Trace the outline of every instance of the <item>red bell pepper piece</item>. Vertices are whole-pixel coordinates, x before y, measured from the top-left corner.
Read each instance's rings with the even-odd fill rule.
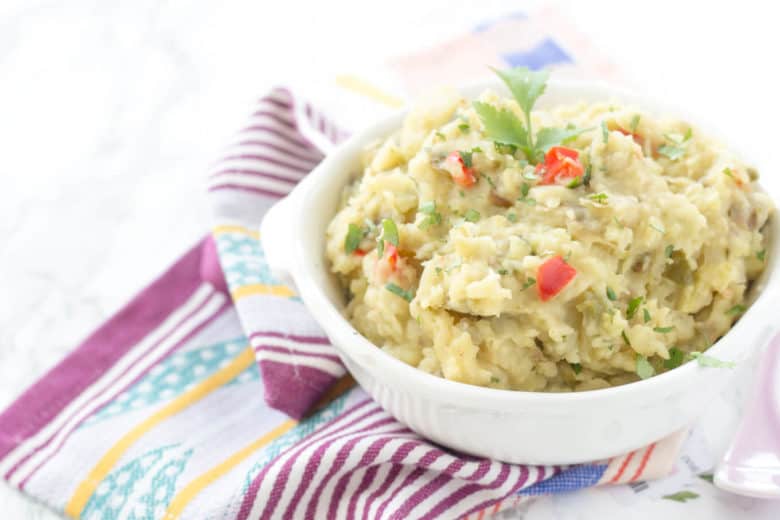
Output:
[[[576,269],[564,261],[562,257],[559,255],[546,260],[538,269],[537,276],[537,285],[538,293],[542,301],[547,301],[560,292],[576,275]]]
[[[444,167],[450,174],[455,182],[461,186],[466,187],[470,187],[476,183],[476,177],[473,169],[466,166],[462,157],[458,151],[454,151],[448,155],[444,162]]]
[[[579,153],[577,150],[560,146],[556,146],[551,148],[546,154],[544,163],[540,163],[536,168],[536,172],[543,174],[542,179],[539,184],[544,185],[555,183],[558,178],[575,178],[584,175],[584,168],[578,159]]]

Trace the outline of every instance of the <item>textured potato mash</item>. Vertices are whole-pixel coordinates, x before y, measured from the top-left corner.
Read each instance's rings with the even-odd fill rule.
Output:
[[[766,264],[766,225],[773,210],[770,199],[756,187],[757,172],[684,121],[660,119],[633,107],[607,104],[577,104],[532,112],[533,127],[579,128],[579,133],[563,145],[572,155],[570,175],[544,180],[552,162],[533,164],[522,150],[490,140],[472,103],[453,92],[440,92],[413,108],[398,131],[364,150],[363,170],[346,188],[338,211],[327,229],[326,257],[347,294],[346,315],[357,330],[381,349],[415,367],[440,377],[476,385],[527,391],[565,391],[595,389],[634,381],[675,367],[691,352],[702,352],[727,331],[745,310],[746,291]],[[486,90],[479,101],[523,115],[515,101]]]

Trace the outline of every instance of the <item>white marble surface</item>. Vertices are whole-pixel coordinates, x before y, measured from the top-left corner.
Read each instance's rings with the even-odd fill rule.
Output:
[[[0,5],[0,237],[0,408],[8,403],[203,233],[208,221],[201,181],[205,168],[243,117],[255,96],[274,83],[289,77],[316,84],[316,79],[457,33],[473,25],[481,12],[533,7],[539,2],[495,2],[477,7],[475,3],[401,1],[387,2],[272,2],[187,0],[154,2],[4,0]],[[760,159],[773,159],[777,149],[778,79],[773,54],[780,46],[774,7],[767,2],[682,3],[663,0],[651,3],[563,2],[563,9],[642,87],[740,130],[747,148]],[[0,487],[0,510],[4,518],[49,518],[53,516],[6,487]],[[541,501],[527,509],[527,518],[589,518],[588,508],[570,506],[572,498]],[[736,399],[727,397],[712,418],[723,445],[737,415]],[[767,505],[739,501],[745,507],[711,507],[710,518],[730,518],[749,511],[768,518],[778,511]],[[660,509],[637,512],[637,517],[678,517],[683,510],[669,502]],[[618,500],[607,492],[594,492],[583,505]],[[777,171],[763,172],[771,189],[780,188]]]

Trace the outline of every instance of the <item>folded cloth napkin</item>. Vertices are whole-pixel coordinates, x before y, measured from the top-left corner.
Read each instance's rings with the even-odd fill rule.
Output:
[[[21,396],[0,417],[0,474],[11,484],[60,513],[77,518],[225,518],[459,518],[496,512],[538,495],[564,492],[595,485],[623,483],[663,476],[671,470],[684,435],[677,434],[620,457],[576,466],[518,466],[462,455],[430,443],[395,420],[352,383],[335,351],[291,288],[272,279],[256,231],[267,208],[291,190],[345,134],[315,108],[286,89],[276,89],[259,101],[249,122],[208,180],[215,223],[212,232]],[[537,66],[551,55],[548,46],[517,56]]]

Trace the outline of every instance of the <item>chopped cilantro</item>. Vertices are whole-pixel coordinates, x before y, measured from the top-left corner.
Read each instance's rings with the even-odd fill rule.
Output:
[[[570,365],[572,369],[577,375],[581,373],[582,367],[580,363],[570,363]]]
[[[496,186],[492,178],[486,174],[482,173],[481,176],[485,178],[490,186],[494,189],[496,189]]]
[[[473,209],[469,208],[465,213],[464,215],[464,219],[469,222],[473,223],[479,221],[479,220],[481,216],[479,212]]]
[[[441,132],[440,131],[436,131],[434,135],[438,138],[442,140],[446,140],[446,139],[445,135]]]
[[[671,258],[672,255],[674,250],[674,246],[670,244],[671,245],[667,245],[665,249],[665,257],[667,258]]]
[[[608,141],[609,135],[609,131],[607,127],[606,122],[602,120],[600,125],[602,134],[602,139],[605,145]]]
[[[517,146],[513,144],[507,144],[495,141],[494,144],[495,151],[502,154],[514,155],[517,150]]]
[[[344,246],[345,253],[348,255],[352,254],[358,247],[364,235],[363,230],[358,226],[354,224],[350,223],[348,227],[347,233],[345,237]]]
[[[606,289],[606,294],[607,298],[611,301],[616,301],[617,297],[614,291],[611,287],[607,286]]]
[[[654,327],[653,330],[655,332],[665,334],[671,332],[674,328],[673,326],[670,326],[666,327]]]
[[[528,277],[524,283],[521,288],[521,291],[523,291],[534,285],[536,282],[535,278],[532,277]]]
[[[530,187],[527,183],[523,183],[521,187],[521,194],[523,198],[527,197],[529,193]]]
[[[458,153],[463,163],[466,168],[471,168],[472,166],[472,158],[473,152],[471,151],[458,151]]]
[[[411,291],[407,291],[403,289],[399,286],[393,283],[388,283],[385,287],[388,291],[402,298],[410,303],[414,296]]]
[[[727,316],[728,315],[733,316],[739,315],[743,313],[747,310],[746,306],[741,304],[737,304],[732,307],[726,311]]]
[[[630,129],[631,133],[636,133],[637,128],[641,117],[639,114],[635,114],[632,118],[630,124]]]
[[[627,307],[626,314],[626,319],[632,319],[636,312],[643,301],[643,297],[641,295],[630,300]]]
[[[497,271],[499,275],[506,275],[510,272],[506,269],[502,268]]]
[[[419,229],[426,229],[433,225],[439,225],[442,221],[442,216],[436,209],[436,205],[434,201],[430,201],[423,204],[419,207],[418,212],[427,215],[418,225]]]
[[[649,311],[645,308],[644,310],[643,308],[643,317],[644,323],[648,323],[652,319]]]
[[[621,333],[621,336],[624,341],[627,344],[625,345],[631,346],[631,343],[625,330],[624,329]]]
[[[644,380],[651,377],[655,374],[655,370],[646,357],[640,354],[637,354],[636,359],[636,372],[639,377]]]
[[[756,255],[756,257],[758,260],[763,262],[765,260],[766,250],[767,249],[762,249],[762,250],[757,252]]]
[[[521,196],[518,200],[527,204],[531,205],[535,205],[536,203],[535,199],[528,197],[530,189],[530,187],[527,183],[523,183],[521,187]]]
[[[509,221],[513,223],[517,222],[518,218],[516,214],[514,213],[508,213],[506,216],[506,217]]]
[[[683,364],[684,360],[684,353],[676,347],[669,348],[669,359],[664,360],[663,364],[665,368],[670,369],[676,368]]]
[[[729,177],[734,178],[733,172],[732,172],[731,168],[727,167],[725,169],[724,167],[723,174],[724,174]]]
[[[527,170],[523,172],[522,177],[527,180],[533,181],[537,181],[538,177],[533,170]]]
[[[500,383],[500,378],[499,378],[495,376],[491,376],[490,381],[491,379],[491,383]]]
[[[600,204],[607,204],[608,199],[608,195],[607,194],[602,192],[603,193],[592,194],[588,196],[588,199]]]
[[[589,161],[586,167],[584,175],[582,178],[582,182],[585,186],[589,186],[590,184],[591,179],[592,175],[592,165],[590,161]]]
[[[696,493],[691,491],[681,491],[668,495],[664,495],[662,498],[679,502],[684,503],[689,500],[698,498],[700,496]]]
[[[474,153],[481,153],[484,151],[478,146],[474,146],[476,147],[472,147],[471,152]]]
[[[465,197],[465,194],[464,190],[459,190],[459,193],[460,197]]]
[[[399,236],[397,227],[395,223],[392,219],[384,219],[382,222],[383,231],[382,236],[383,240],[388,242],[397,247],[399,244]]]
[[[662,234],[666,234],[664,233],[666,232],[664,228],[657,226],[651,222],[649,222],[649,226],[656,231]]]
[[[712,484],[713,483],[713,479],[714,477],[712,473],[705,473],[697,475],[699,478],[708,482]]]
[[[700,366],[704,367],[719,368],[734,368],[737,364],[733,362],[720,360],[714,357],[703,354],[700,352],[691,352],[690,355],[691,359],[695,359]]]
[[[575,177],[572,181],[567,184],[567,188],[571,189],[575,189],[581,185],[582,185],[583,181],[581,176],[577,176],[579,177]]]
[[[462,132],[466,133],[469,132],[470,128],[470,125],[466,123],[462,123],[458,125],[458,129]]]
[[[692,136],[692,129],[689,127],[684,136],[680,136],[679,134],[664,134],[665,139],[672,144],[664,144],[658,148],[658,153],[672,160],[676,160],[683,156],[686,150],[686,147],[688,142]]]

